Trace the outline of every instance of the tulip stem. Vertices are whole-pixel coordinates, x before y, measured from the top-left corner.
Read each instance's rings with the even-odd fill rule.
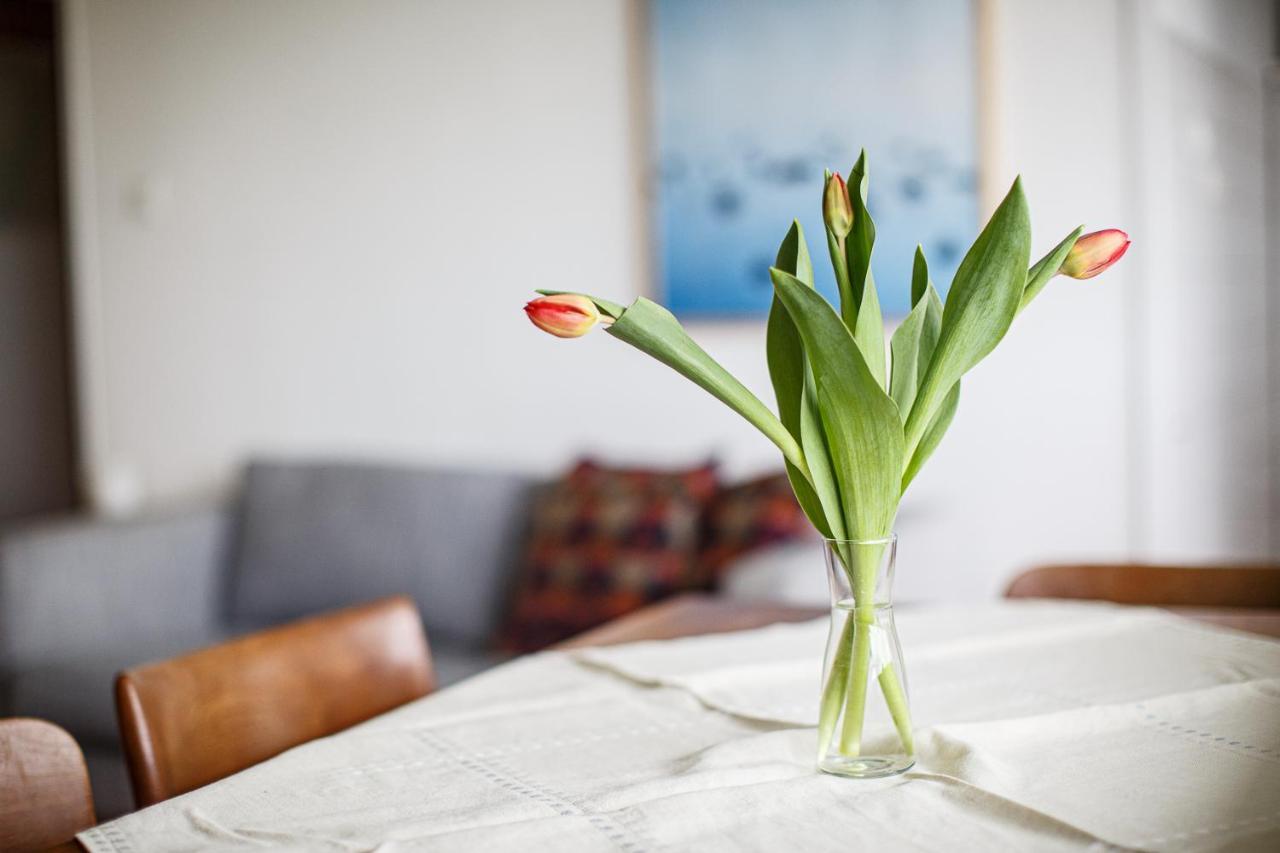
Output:
[[[823,690],[819,713],[819,758],[825,756],[830,748],[837,722],[841,724],[837,752],[846,757],[857,757],[861,752],[873,649],[872,632],[877,630],[875,591],[877,570],[884,548],[852,549],[833,543],[838,558],[850,580],[853,599],[851,608],[837,608],[844,616]],[[892,661],[887,661],[877,674],[877,680],[902,746],[908,755],[915,754],[910,713],[904,688]]]
[[[860,751],[872,649],[871,633],[875,628],[875,573],[882,549],[857,549],[852,573],[853,609],[849,620],[854,623],[852,655],[853,659],[840,741],[840,751],[846,755],[858,755]]]

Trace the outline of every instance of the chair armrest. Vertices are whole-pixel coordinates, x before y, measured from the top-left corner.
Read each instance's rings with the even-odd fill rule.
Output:
[[[216,631],[222,606],[224,567],[231,527],[230,513],[222,508],[207,508],[173,515],[122,522],[82,518],[69,519],[6,531],[0,538],[0,664],[13,669],[59,661],[111,656],[122,650],[165,649],[203,642]]]

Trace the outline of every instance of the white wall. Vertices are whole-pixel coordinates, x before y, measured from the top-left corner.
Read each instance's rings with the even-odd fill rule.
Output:
[[[1132,481],[1127,452],[1126,290],[1134,285],[1130,269],[1123,263],[1100,278],[1084,282],[1057,278],[1018,320],[1001,346],[965,379],[957,420],[909,497],[920,518],[907,515],[901,523],[901,590],[929,597],[956,597],[998,591],[1011,572],[1038,562],[1124,556],[1130,548],[1127,504]],[[995,89],[991,115],[997,147],[992,185],[1002,189],[1021,172],[1033,214],[1033,257],[1038,257],[1077,225],[1128,227],[1133,215],[1125,180],[1120,119],[1124,94],[1115,81],[1123,47],[1115,27],[1097,24],[1115,18],[1115,2],[1092,0],[1074,4],[1009,2],[994,4]]]
[[[1135,523],[1143,551],[1164,559],[1213,559],[1225,554],[1245,558],[1276,554],[1272,529],[1280,525],[1280,508],[1271,501],[1277,473],[1271,449],[1280,438],[1268,404],[1269,345],[1280,331],[1268,317],[1268,290],[1275,299],[1275,272],[1268,282],[1267,249],[1275,229],[1267,227],[1266,199],[1267,171],[1277,166],[1266,154],[1264,67],[1269,70],[1274,34],[1271,4],[1239,2],[1228,4],[1171,0],[1153,6],[1135,25],[1134,71],[1143,96],[1136,114],[1139,183],[1146,188],[1137,220],[1148,236],[1141,259],[1141,303],[1134,312],[1144,373],[1136,402],[1145,441],[1135,450],[1145,489]]]
[[[642,109],[634,59],[641,38],[631,3],[593,0],[543,0],[537,3],[443,2],[86,2],[67,6],[69,105],[86,476],[103,503],[127,503],[133,490],[147,506],[226,488],[243,458],[254,453],[349,455],[553,471],[584,449],[619,458],[672,462],[717,454],[735,474],[777,465],[772,446],[694,387],[604,335],[558,342],[531,329],[519,309],[534,287],[581,288],[625,300],[646,288]],[[1143,308],[1135,264],[1126,263],[1100,280],[1054,282],[990,359],[969,376],[957,423],[910,495],[901,523],[900,589],[905,598],[991,594],[1018,567],[1047,559],[1125,556],[1142,550],[1144,472],[1132,459],[1148,425],[1135,408],[1145,374],[1126,329]],[[1114,0],[996,4],[992,176],[1003,187],[1021,170],[1033,205],[1037,255],[1079,223],[1135,229],[1132,258],[1144,251],[1133,177],[1125,5]],[[760,324],[695,326],[691,331],[732,370],[768,399]]]

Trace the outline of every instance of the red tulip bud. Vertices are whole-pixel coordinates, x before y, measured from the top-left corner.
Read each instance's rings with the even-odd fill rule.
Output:
[[[839,172],[832,174],[824,189],[823,208],[823,217],[827,228],[839,239],[846,238],[852,227],[853,213],[847,186]]]
[[[1059,269],[1059,273],[1075,279],[1087,279],[1098,275],[1119,260],[1125,253],[1131,242],[1125,232],[1117,229],[1108,229],[1084,235],[1078,239]]]
[[[559,294],[535,299],[526,304],[524,310],[533,324],[544,331],[561,338],[575,338],[586,334],[601,318],[594,303],[587,297],[575,294]]]

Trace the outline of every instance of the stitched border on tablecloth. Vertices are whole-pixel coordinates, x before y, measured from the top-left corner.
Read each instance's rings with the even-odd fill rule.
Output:
[[[1229,823],[1220,824],[1161,836],[1149,837],[1127,843],[1133,846],[1142,846],[1182,840],[1197,836],[1220,832],[1224,832],[1246,826],[1255,823],[1269,823],[1274,826],[1280,823],[1280,811],[1272,814],[1243,819]]]
[[[625,853],[644,853],[645,846],[640,840],[636,831],[610,816],[591,812],[571,797],[546,785],[532,781],[491,759],[480,760],[460,750],[456,745],[433,731],[423,729],[412,734],[424,744],[455,761],[461,766],[506,790],[547,806],[563,817],[584,817],[591,826]]]
[[[545,749],[556,749],[590,744],[627,738],[662,734],[692,727],[706,722],[698,717],[678,722],[656,723],[628,728],[611,729],[607,731],[552,738],[520,744],[472,751],[468,754],[473,758],[487,760],[539,751]],[[412,769],[424,766],[431,762],[424,760],[404,761],[396,759],[362,767],[346,768],[341,771],[341,775],[366,775]]]
[[[95,842],[101,842],[119,853],[130,853],[134,849],[124,834],[113,822],[93,827],[81,834]]]
[[[1143,724],[1172,736],[1176,736],[1201,744],[1222,748],[1241,755],[1251,755],[1273,761],[1280,760],[1280,756],[1275,748],[1258,746],[1238,740],[1228,740],[1228,736],[1221,736],[1213,732],[1177,724],[1166,718],[1158,716],[1150,712],[1143,702],[1136,702],[1132,706],[1143,715]]]
[[[729,729],[731,724],[742,725],[737,715],[725,714],[706,715],[704,708],[696,712],[686,712],[673,719],[658,721],[627,727],[614,727],[572,736],[561,736],[506,746],[466,750],[470,756],[477,759],[489,760],[532,753],[542,750],[581,746],[603,742],[675,732],[696,727],[713,727]],[[343,768],[326,773],[324,778],[342,778],[411,770],[427,766],[434,762],[427,759],[406,760],[398,758],[359,766]],[[412,733],[419,731],[436,731],[443,726],[416,727]]]

